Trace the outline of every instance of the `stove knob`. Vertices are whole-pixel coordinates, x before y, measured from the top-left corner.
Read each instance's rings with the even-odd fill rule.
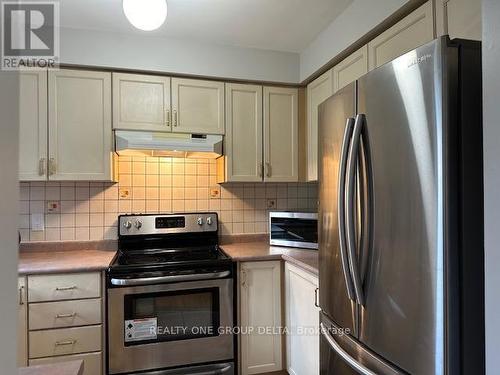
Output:
[[[123,223],[123,225],[127,230],[131,228],[132,227],[132,223],[131,221],[127,221]]]
[[[212,225],[213,221],[212,222],[212,217],[207,217],[206,222],[208,225]]]
[[[197,224],[200,226],[202,226],[204,221],[203,222],[203,218],[199,217],[197,220]]]
[[[142,227],[142,221],[138,220],[136,220],[135,222],[135,226],[138,230],[139,229]]]

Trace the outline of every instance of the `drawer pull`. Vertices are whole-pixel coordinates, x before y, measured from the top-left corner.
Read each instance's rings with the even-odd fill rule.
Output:
[[[59,341],[55,342],[55,346],[60,346],[73,345],[75,344],[77,340],[65,340],[63,341]]]
[[[77,315],[76,312],[72,312],[74,313],[66,314],[58,314],[54,317],[57,318],[72,318],[76,316]]]
[[[65,291],[77,289],[77,287],[73,285],[74,286],[60,287],[56,287],[56,291]]]

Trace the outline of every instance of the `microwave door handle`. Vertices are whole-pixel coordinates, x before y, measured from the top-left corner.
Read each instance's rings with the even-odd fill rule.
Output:
[[[364,306],[364,297],[358,264],[356,248],[356,232],[355,195],[356,173],[358,161],[358,156],[360,144],[361,132],[364,121],[364,115],[358,114],[356,117],[353,133],[351,140],[347,164],[345,201],[346,206],[345,210],[347,247],[348,251],[349,267],[354,287],[357,303]]]
[[[219,279],[224,278],[230,275],[230,271],[223,271],[219,272],[197,274],[183,275],[161,276],[157,277],[135,278],[127,279],[111,278],[111,284],[117,286],[127,286],[148,285],[164,283],[173,282],[196,281],[200,280],[215,279]]]
[[[345,203],[346,181],[346,173],[348,156],[348,152],[351,136],[353,132],[354,122],[354,118],[348,118],[346,122],[342,144],[340,158],[338,182],[338,195],[337,199],[338,207],[338,225],[339,233],[340,251],[342,268],[345,281],[348,298],[353,301],[356,301],[354,288],[349,268],[349,263],[347,251],[346,229],[345,216]]]

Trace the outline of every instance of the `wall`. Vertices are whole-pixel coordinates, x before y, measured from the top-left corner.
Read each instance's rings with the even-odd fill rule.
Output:
[[[217,185],[215,160],[200,159],[121,157],[119,159],[120,176],[118,184],[89,182],[41,182],[21,183],[21,192],[19,226],[23,241],[95,240],[106,239],[115,239],[117,235],[117,218],[120,213],[140,212],[153,213],[201,211],[217,211],[220,215],[220,234],[267,233],[268,210],[267,205],[269,200],[275,201],[276,209],[315,209],[317,204],[317,184],[293,183],[268,184],[254,183]],[[60,201],[60,212],[45,214],[45,231],[30,231],[30,214],[46,212],[47,201]],[[220,192],[216,198],[210,198],[210,189]],[[131,193],[128,197],[119,197],[124,188]]]
[[[294,53],[209,44],[186,40],[134,35],[64,28],[60,32],[61,54],[61,63],[154,71],[228,78],[239,80],[252,80],[288,83],[297,83],[299,79],[299,54]]]
[[[324,30],[309,45],[300,55],[300,81],[302,82],[343,51],[374,28],[404,5],[411,0],[356,0]]]
[[[483,20],[483,102],[484,156],[485,240],[485,270],[486,350],[487,374],[494,375],[498,374],[500,370],[500,358],[499,354],[500,342],[500,294],[499,290],[500,282],[500,200],[499,196],[500,178],[500,126],[499,122],[500,116],[500,109],[498,102],[500,95],[500,78],[498,74],[498,64],[500,57],[500,2],[496,0],[483,0],[482,16]]]
[[[0,362],[2,374],[16,374],[16,335],[17,301],[17,263],[18,247],[17,226],[11,218],[18,212],[19,193],[17,179],[18,129],[18,102],[19,84],[17,74],[0,71],[0,159],[6,161],[0,167],[0,241],[1,245],[0,278],[0,301],[2,301],[0,308]]]

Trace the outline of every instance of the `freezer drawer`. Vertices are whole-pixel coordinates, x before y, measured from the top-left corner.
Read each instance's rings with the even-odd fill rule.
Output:
[[[334,324],[325,316],[321,313],[320,320],[320,326],[321,330],[320,341],[320,375],[405,375],[405,372],[386,362],[369,351],[348,335],[339,327]]]

